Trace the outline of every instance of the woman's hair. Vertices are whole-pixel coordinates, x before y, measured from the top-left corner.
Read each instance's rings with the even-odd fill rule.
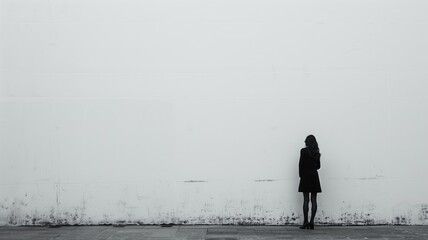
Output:
[[[315,137],[316,136],[310,135],[306,137],[305,143],[306,145],[309,150],[310,154],[314,156],[318,156],[320,155],[319,150],[318,144]]]

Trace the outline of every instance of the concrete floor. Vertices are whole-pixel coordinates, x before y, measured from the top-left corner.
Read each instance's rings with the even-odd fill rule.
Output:
[[[122,227],[106,226],[65,226],[57,228],[41,227],[0,227],[0,239],[12,240],[17,239],[45,240],[49,239],[62,240],[76,240],[81,239],[108,240],[149,239],[190,239],[215,240],[226,239],[230,240],[239,239],[428,239],[428,226],[318,226],[313,230],[302,230],[295,226],[215,226],[197,225],[195,226],[174,226],[170,227],[152,226],[126,226]]]

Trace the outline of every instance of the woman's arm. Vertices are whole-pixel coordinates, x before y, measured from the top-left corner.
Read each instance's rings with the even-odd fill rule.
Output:
[[[299,177],[302,177],[303,165],[302,156],[303,150],[302,148],[300,152],[299,167]]]
[[[320,169],[321,165],[320,164],[320,159],[321,153],[320,155],[317,159],[316,164],[316,168],[317,170]]]

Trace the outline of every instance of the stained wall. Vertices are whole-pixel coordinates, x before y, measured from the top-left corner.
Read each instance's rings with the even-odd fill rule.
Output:
[[[426,224],[428,220],[427,162],[428,82],[428,28],[427,3],[423,1],[265,1],[134,1],[76,0],[46,1],[1,0],[0,7],[0,225],[133,223],[236,224],[298,224],[302,223],[301,196],[297,191],[299,152],[308,133],[317,136],[322,154],[320,175],[323,191],[318,197],[317,222],[327,224]]]

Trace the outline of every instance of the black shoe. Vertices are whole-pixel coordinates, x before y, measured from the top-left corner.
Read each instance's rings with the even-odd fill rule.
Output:
[[[302,229],[309,229],[309,223],[305,223],[299,228]]]
[[[308,224],[308,226],[310,229],[314,229],[314,223],[312,222]]]

